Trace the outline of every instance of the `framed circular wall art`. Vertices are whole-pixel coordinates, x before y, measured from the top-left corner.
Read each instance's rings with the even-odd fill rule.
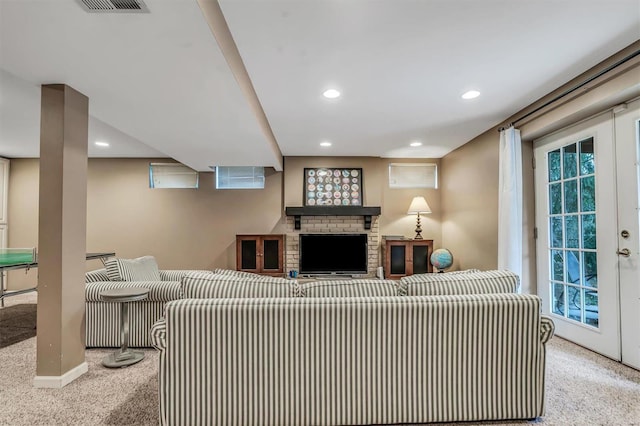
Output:
[[[304,206],[319,206],[323,207],[338,206],[362,206],[363,200],[362,168],[304,168],[303,193]]]

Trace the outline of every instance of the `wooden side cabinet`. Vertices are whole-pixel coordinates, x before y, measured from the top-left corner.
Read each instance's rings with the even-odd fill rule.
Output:
[[[430,257],[433,250],[433,240],[383,240],[384,275],[386,279],[397,279],[408,275],[434,272],[430,261]]]
[[[283,264],[284,236],[280,234],[270,234],[266,235],[236,235],[236,270],[268,275],[282,275],[284,272]]]

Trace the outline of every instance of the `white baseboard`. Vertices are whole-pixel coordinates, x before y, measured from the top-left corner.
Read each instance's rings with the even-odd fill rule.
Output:
[[[70,370],[64,374],[60,376],[36,376],[33,381],[33,386],[36,388],[61,388],[73,381],[88,371],[88,365],[85,361],[83,363]]]

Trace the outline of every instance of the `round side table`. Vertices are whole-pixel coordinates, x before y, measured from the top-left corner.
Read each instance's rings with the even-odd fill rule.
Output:
[[[114,353],[107,356],[102,360],[102,364],[106,367],[113,368],[123,367],[131,365],[141,361],[144,357],[144,353],[140,351],[134,351],[129,348],[129,321],[128,316],[129,306],[129,302],[140,301],[148,298],[149,288],[135,287],[131,288],[122,288],[105,290],[100,293],[101,299],[106,302],[116,303],[120,303],[121,308],[120,323],[121,348]]]

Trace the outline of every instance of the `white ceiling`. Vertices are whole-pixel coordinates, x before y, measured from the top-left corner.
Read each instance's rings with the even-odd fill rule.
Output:
[[[486,0],[328,0],[270,1],[219,0],[223,13],[283,155],[359,155],[393,157],[441,157],[616,52],[640,38],[640,0]],[[196,0],[145,0],[149,14],[88,14],[73,0],[0,0],[0,157],[37,157],[39,140],[39,84],[66,83],[90,97],[90,156],[170,156],[198,170],[207,170],[209,165],[260,165],[277,167],[280,161],[278,150],[272,149],[215,40]],[[338,88],[344,96],[329,101],[320,95],[328,87]],[[472,88],[483,92],[479,98],[465,102],[459,95]],[[99,138],[111,142],[111,148],[99,150],[92,143]],[[423,147],[409,148],[411,141],[423,141]],[[320,148],[320,141],[332,141],[331,148]]]

